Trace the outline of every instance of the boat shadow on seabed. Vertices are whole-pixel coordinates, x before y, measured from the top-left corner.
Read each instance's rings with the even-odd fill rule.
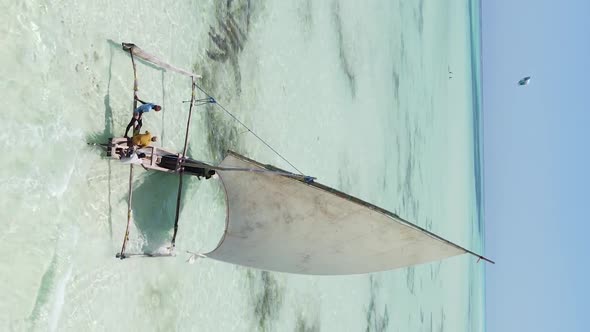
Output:
[[[144,240],[144,243],[141,252],[154,252],[163,245],[169,245],[172,230],[174,226],[175,213],[177,197],[178,177],[163,173],[157,172],[150,172],[138,186],[134,190],[134,197],[132,207],[134,223]],[[184,200],[185,192],[184,190],[181,195],[181,200]]]

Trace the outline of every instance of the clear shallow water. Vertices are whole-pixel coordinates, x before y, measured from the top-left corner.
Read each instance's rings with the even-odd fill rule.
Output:
[[[238,0],[229,3],[203,2],[127,2],[121,5],[98,1],[81,6],[74,2],[25,2],[2,5],[4,49],[0,50],[2,95],[7,104],[2,123],[0,144],[6,156],[0,172],[0,219],[2,223],[0,270],[1,283],[0,326],[4,330],[171,330],[382,331],[472,331],[483,330],[483,266],[464,256],[412,268],[363,276],[337,277],[312,277],[261,272],[205,259],[188,266],[181,255],[174,259],[116,261],[114,255],[120,248],[126,218],[127,168],[102,160],[98,151],[86,146],[86,141],[98,141],[124,130],[132,105],[132,72],[129,58],[117,44],[128,40],[180,67],[191,68],[204,75],[202,86],[302,171],[317,177],[320,181],[392,211],[466,247],[478,250],[481,245],[475,178],[476,166],[474,131],[474,74],[470,6],[466,0],[450,3],[377,1],[367,3],[303,1],[295,5],[272,1],[250,3]],[[176,178],[138,172],[130,250],[153,249],[165,243],[170,234],[174,212]],[[261,161],[290,170],[289,166],[219,110],[201,107],[192,119],[190,155],[203,160],[218,160],[226,147]],[[139,65],[140,96],[162,104],[165,111],[146,115],[146,127],[159,135],[164,146],[177,149],[182,147],[189,86],[187,79]],[[181,249],[206,251],[217,243],[224,219],[224,199],[217,183],[190,179],[184,199],[178,242]],[[244,32],[243,49],[229,55],[225,61],[213,61],[205,51],[219,51],[207,34],[212,25],[217,32],[230,13]]]

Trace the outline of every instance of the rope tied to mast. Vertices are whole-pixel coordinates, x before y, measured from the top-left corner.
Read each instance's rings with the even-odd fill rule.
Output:
[[[215,104],[242,126],[256,138],[269,148],[269,149],[294,169],[301,175],[305,174],[302,172],[289,161],[269,144],[241,121],[224,107],[224,106],[218,103],[215,98],[208,93],[196,84],[196,87],[208,97],[208,103]]]

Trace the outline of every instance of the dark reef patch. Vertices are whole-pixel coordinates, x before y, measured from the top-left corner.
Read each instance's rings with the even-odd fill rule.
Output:
[[[365,331],[368,332],[380,332],[387,331],[389,324],[389,314],[388,310],[387,305],[385,305],[381,314],[377,308],[377,297],[379,293],[379,285],[372,274],[369,279],[370,285],[370,300],[368,306],[366,310],[366,323],[367,325]]]
[[[212,46],[206,50],[207,57],[214,61],[225,65],[229,64],[233,72],[235,81],[237,94],[241,94],[241,75],[238,57],[244,48],[250,24],[251,10],[251,5],[250,1],[237,1],[236,5],[233,0],[229,0],[225,4],[219,1],[216,9],[216,16],[217,26],[210,26],[208,34]]]
[[[270,272],[264,271],[259,272],[252,270],[248,270],[247,275],[250,285],[250,290],[252,294],[253,310],[253,314],[257,321],[257,326],[259,331],[268,331],[272,330],[271,323],[278,318],[279,313],[283,303],[283,291],[275,277]]]
[[[333,5],[333,20],[336,28],[338,48],[339,50],[339,58],[342,69],[347,79],[347,80],[353,99],[356,95],[356,80],[355,75],[349,62],[348,57],[345,51],[345,42],[343,32],[343,25],[340,12],[340,4],[336,1]]]

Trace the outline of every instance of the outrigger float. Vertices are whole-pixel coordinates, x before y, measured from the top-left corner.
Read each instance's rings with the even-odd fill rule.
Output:
[[[387,270],[430,262],[466,253],[488,262],[495,263],[483,256],[449,241],[386,210],[337,190],[316,182],[314,177],[304,175],[269,145],[261,141],[301,174],[297,174],[269,165],[263,164],[230,151],[218,166],[188,158],[186,154],[192,114],[195,106],[210,103],[217,105],[237,120],[222,106],[195,83],[200,75],[169,65],[131,43],[122,43],[123,50],[129,52],[132,62],[134,74],[134,110],[137,106],[138,79],[135,57],[164,69],[189,77],[191,81],[191,95],[183,151],[179,153],[158,147],[148,147],[134,151],[135,157],[128,160],[130,166],[127,225],[121,250],[115,257],[122,259],[137,256],[151,257],[164,256],[174,256],[180,215],[181,198],[184,174],[208,178],[217,173],[226,193],[227,212],[224,233],[217,246],[209,253],[191,253],[190,262],[196,257],[204,257],[260,269],[298,274],[331,275],[359,274]],[[177,174],[179,179],[178,192],[172,239],[166,253],[127,253],[126,248],[129,238],[130,225],[132,221],[133,173],[136,164],[148,170]],[[101,145],[105,148],[107,157],[115,159],[128,158],[131,147],[128,138],[111,138],[107,144]],[[196,89],[207,95],[205,99],[196,99]]]

